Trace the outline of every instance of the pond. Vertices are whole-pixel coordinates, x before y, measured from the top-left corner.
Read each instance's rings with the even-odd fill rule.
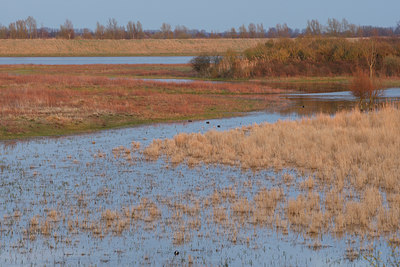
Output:
[[[156,57],[158,56],[151,57],[145,56],[143,57],[0,57],[0,65],[32,64],[39,65],[75,65],[98,64],[188,64],[193,57],[189,56],[174,56]]]

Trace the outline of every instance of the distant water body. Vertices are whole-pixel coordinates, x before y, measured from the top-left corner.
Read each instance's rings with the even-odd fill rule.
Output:
[[[23,64],[46,65],[75,65],[98,64],[185,64],[190,62],[193,57],[189,56],[181,56],[159,57],[153,57],[149,56],[147,57],[0,57],[0,65],[12,65]]]

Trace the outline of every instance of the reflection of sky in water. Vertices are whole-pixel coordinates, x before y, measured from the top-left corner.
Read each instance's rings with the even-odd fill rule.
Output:
[[[290,98],[313,98],[317,99],[336,100],[344,100],[353,101],[357,99],[352,95],[350,91],[342,91],[340,92],[316,93],[307,93],[301,94],[303,93],[293,94],[288,94],[286,95]],[[386,98],[399,98],[400,96],[400,88],[392,88],[390,89],[386,89],[381,97]]]
[[[120,210],[122,206],[137,205],[138,200],[145,196],[157,202],[158,196],[177,198],[182,195],[191,195],[198,198],[209,196],[216,189],[222,189],[239,183],[238,189],[242,190],[241,183],[251,181],[254,187],[243,188],[245,196],[252,197],[261,188],[278,185],[269,178],[278,175],[270,170],[254,173],[224,166],[202,166],[191,168],[181,164],[175,168],[168,166],[162,159],[155,162],[146,161],[138,153],[136,159],[131,163],[113,157],[112,149],[119,146],[130,147],[132,141],[140,142],[145,147],[154,139],[170,138],[178,133],[203,132],[210,130],[225,130],[265,122],[273,122],[284,119],[297,119],[298,115],[283,115],[258,112],[247,116],[205,121],[148,125],[138,127],[110,130],[93,133],[55,138],[39,138],[22,141],[0,143],[0,165],[5,167],[0,174],[2,185],[0,189],[0,219],[6,214],[12,214],[15,209],[24,210],[21,220],[25,223],[35,214],[46,214],[46,209],[54,208],[67,213],[69,202],[82,192],[89,197],[88,209],[95,210],[99,207]],[[344,260],[344,252],[347,246],[345,240],[335,240],[325,235],[321,243],[327,247],[316,251],[308,247],[314,242],[294,233],[283,235],[267,228],[253,227],[238,227],[238,237],[244,239],[251,236],[250,246],[245,242],[231,243],[226,235],[214,236],[215,229],[203,222],[204,227],[199,231],[204,235],[212,233],[210,237],[199,238],[195,233],[189,242],[181,246],[172,245],[173,226],[166,226],[165,231],[158,227],[148,232],[142,229],[126,231],[120,236],[107,235],[104,239],[96,239],[83,232],[69,237],[75,245],[56,244],[54,240],[39,237],[36,241],[27,243],[26,249],[12,249],[10,244],[17,244],[22,235],[14,234],[11,238],[3,233],[0,249],[7,253],[0,253],[0,264],[5,265],[18,265],[26,263],[49,264],[57,263],[95,265],[129,264],[138,265],[146,263],[145,256],[149,256],[149,263],[153,265],[183,265],[190,254],[198,263],[204,265],[262,265],[282,265],[319,266],[324,264],[362,266],[363,262],[350,263]],[[97,193],[106,186],[110,191],[110,196],[93,201]],[[44,205],[37,204],[44,194],[48,203]],[[292,196],[299,193],[287,188],[285,192]],[[105,153],[105,158],[93,158],[97,153]],[[49,250],[47,243],[54,245],[56,249]],[[209,212],[200,216],[206,218],[212,216]],[[131,190],[137,192],[136,198],[130,195]],[[181,251],[179,256],[172,255],[175,250]],[[162,209],[163,214],[168,213],[168,209]]]
[[[34,64],[36,65],[40,64],[45,65],[74,65],[97,64],[187,64],[194,57],[186,56],[172,56],[170,57],[165,57],[0,57],[0,65],[30,64]]]
[[[144,78],[144,79],[141,78],[136,80],[149,81],[161,82],[174,83],[189,83],[200,82],[205,83],[203,82],[210,83],[223,83],[225,82],[217,81],[212,81],[204,80],[206,81],[200,80],[182,79],[171,79],[167,78],[163,79],[162,78],[156,79],[158,78],[154,79],[149,78],[149,79]]]

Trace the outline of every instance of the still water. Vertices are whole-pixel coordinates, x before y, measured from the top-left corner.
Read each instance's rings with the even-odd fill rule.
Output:
[[[274,113],[258,112],[239,117],[201,121],[149,125],[55,138],[39,138],[23,141],[0,142],[0,214],[1,222],[0,265],[14,266],[27,265],[97,265],[101,266],[120,265],[193,265],[276,266],[319,266],[323,265],[338,266],[362,266],[366,263],[361,259],[351,262],[344,257],[347,246],[347,239],[335,239],[326,234],[316,240],[291,232],[284,234],[274,228],[236,224],[232,226],[213,222],[215,209],[202,205],[198,213],[175,213],[174,209],[183,205],[194,208],[199,201],[203,202],[217,190],[238,187],[237,196],[253,196],[261,189],[276,186],[273,176],[279,178],[282,174],[269,170],[257,172],[244,171],[234,167],[220,166],[201,166],[192,168],[185,165],[173,166],[161,159],[157,161],[148,161],[139,153],[130,154],[129,159],[121,158],[115,149],[122,146],[129,148],[132,141],[139,142],[143,148],[155,139],[170,138],[179,133],[204,132],[211,130],[221,131],[258,123],[298,119],[296,112],[285,115]],[[151,211],[141,219],[135,219],[138,213],[132,213],[132,218],[112,220],[105,219],[104,212],[109,210],[119,218],[132,207],[144,202],[157,205],[160,215],[151,217]],[[183,243],[175,242],[182,231],[185,235]],[[321,242],[321,248],[313,249],[315,242]],[[54,209],[56,215],[47,220]],[[297,193],[286,189],[289,195]],[[118,232],[119,223],[123,230]]]
[[[151,57],[146,56],[144,57],[0,57],[0,65],[32,64],[37,65],[75,65],[98,64],[187,64],[193,57],[189,56]]]
[[[205,132],[210,130],[221,131],[263,122],[273,123],[279,120],[292,120],[322,112],[333,113],[339,110],[354,107],[356,101],[349,92],[308,94],[281,94],[292,103],[276,113],[260,112],[238,117],[201,121],[149,125],[55,138],[39,138],[22,141],[0,142],[0,266],[38,265],[97,265],[101,266],[120,265],[189,265],[280,266],[365,266],[367,262],[361,257],[351,262],[345,256],[351,239],[353,247],[360,247],[360,240],[355,237],[337,239],[327,234],[322,234],[315,239],[294,232],[282,233],[279,229],[238,223],[232,226],[213,222],[216,210],[204,204],[198,213],[176,212],[180,206],[195,207],[198,202],[205,203],[215,190],[221,191],[227,188],[237,188],[237,197],[253,197],[261,188],[273,188],[282,177],[282,173],[267,170],[258,172],[244,171],[234,167],[220,166],[201,166],[193,168],[186,165],[174,166],[163,160],[149,161],[139,152],[130,153],[128,159],[119,156],[118,147],[130,148],[132,141],[139,142],[143,148],[156,139],[170,138],[179,133]],[[144,202],[156,205],[159,210],[152,213],[149,209],[143,218],[125,217],[124,213]],[[385,90],[384,100],[392,100],[400,98],[400,87]],[[378,249],[387,255],[389,250],[384,242],[376,242]],[[108,210],[118,218],[110,220],[103,214]],[[113,64],[109,62],[86,63],[69,62],[64,64]],[[288,187],[284,191],[290,196],[297,193]],[[155,64],[146,62],[116,64]],[[176,241],[183,232],[182,244]],[[180,80],[161,80],[165,82],[183,82]],[[28,64],[52,64],[48,62]],[[97,58],[82,58],[87,61]]]

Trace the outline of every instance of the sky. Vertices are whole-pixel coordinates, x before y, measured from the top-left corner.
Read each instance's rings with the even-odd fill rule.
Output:
[[[302,29],[306,27],[307,20],[318,19],[322,24],[326,24],[328,18],[340,19],[345,18],[351,23],[358,25],[367,25],[389,27],[395,26],[400,19],[400,0],[287,0],[152,0],[0,0],[3,4],[0,10],[0,24],[8,26],[9,23],[32,16],[36,19],[38,27],[44,26],[54,28],[58,28],[67,19],[71,20],[75,28],[84,28],[95,29],[97,21],[105,25],[109,18],[115,18],[119,25],[125,25],[130,21],[140,21],[145,29],[158,30],[163,22],[168,23],[173,27],[177,25],[183,25],[191,29],[203,29],[207,31],[224,31],[233,27],[237,28],[243,24],[247,26],[250,23],[262,23],[266,29],[285,22],[289,27]]]

